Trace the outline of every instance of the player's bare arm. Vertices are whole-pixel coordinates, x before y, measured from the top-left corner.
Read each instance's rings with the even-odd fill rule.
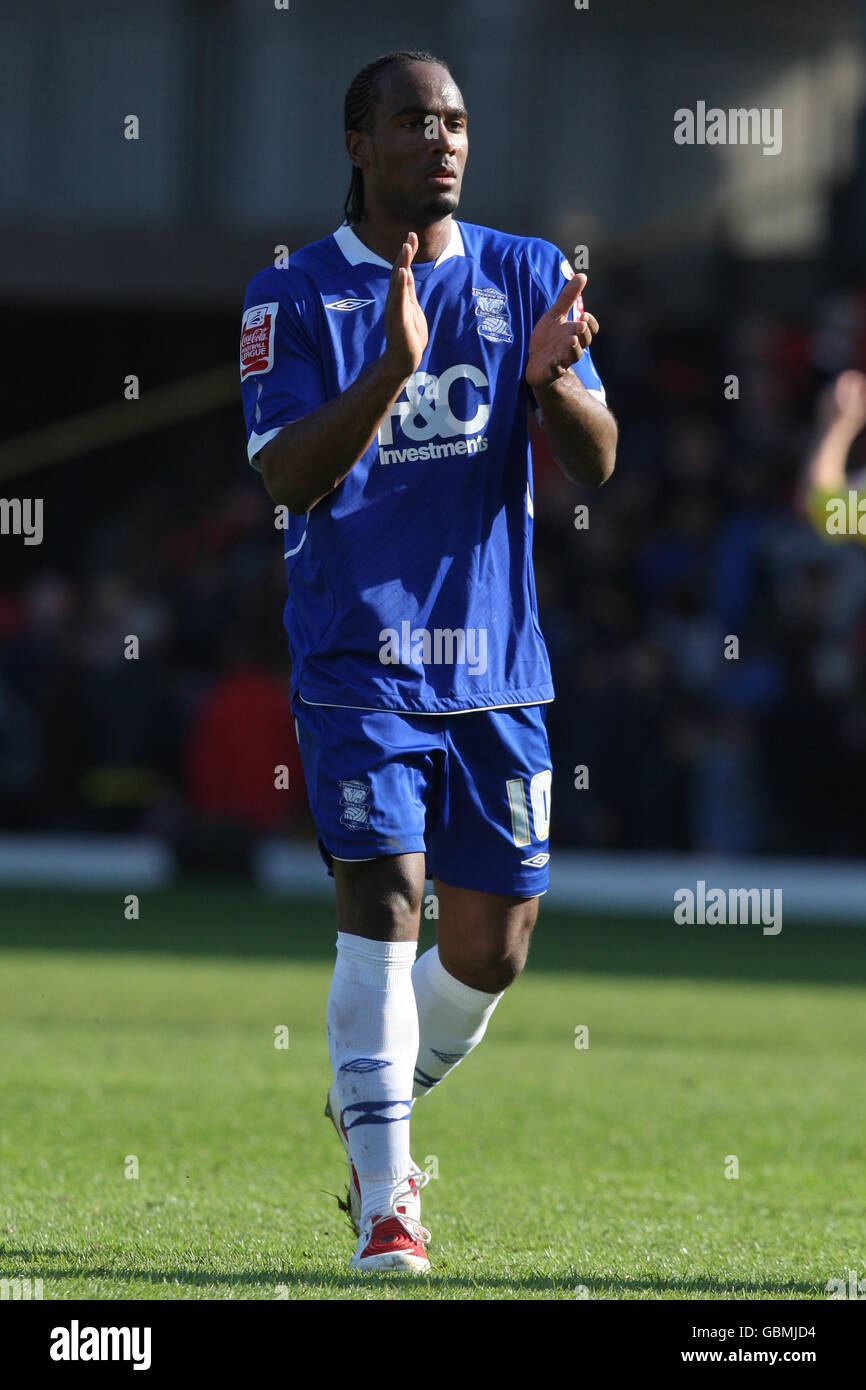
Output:
[[[616,422],[609,408],[593,396],[570,368],[590,345],[600,326],[594,316],[586,312],[576,321],[568,316],[587,282],[586,274],[581,273],[567,281],[554,303],[536,324],[530,341],[525,379],[535,395],[542,415],[548,446],[559,467],[573,481],[591,487],[600,487],[614,471],[618,432]]]
[[[805,475],[806,487],[828,492],[846,487],[846,468],[848,456],[854,441],[866,425],[866,375],[856,370],[850,369],[843,372],[824,390],[819,398],[816,414],[816,436],[806,464]]]
[[[283,427],[275,438],[261,450],[261,470],[265,486],[275,504],[286,506],[290,513],[303,514],[339,485],[372,443],[384,418],[419,363],[428,341],[427,322],[417,300],[411,262],[418,248],[418,237],[410,231],[395,261],[385,307],[386,348],[379,360],[364,371],[346,391],[311,414]]]

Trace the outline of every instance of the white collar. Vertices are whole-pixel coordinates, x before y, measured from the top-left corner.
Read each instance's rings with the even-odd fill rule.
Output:
[[[333,234],[334,239],[349,264],[354,265],[367,262],[391,269],[391,263],[376,254],[361,241],[354,231],[347,223],[343,223]],[[434,263],[434,267],[452,256],[465,256],[465,248],[457,221],[452,218],[450,241]],[[418,263],[420,267],[428,263]]]

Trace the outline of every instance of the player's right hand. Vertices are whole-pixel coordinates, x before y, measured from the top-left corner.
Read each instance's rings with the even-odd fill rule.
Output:
[[[386,344],[385,355],[392,361],[401,378],[409,378],[418,367],[428,342],[428,327],[425,316],[417,300],[411,263],[418,248],[418,236],[410,231],[395,261],[385,305],[385,332]]]

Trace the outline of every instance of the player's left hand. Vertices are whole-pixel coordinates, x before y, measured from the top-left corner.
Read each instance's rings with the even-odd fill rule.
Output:
[[[544,313],[535,326],[530,341],[525,378],[528,386],[533,389],[550,385],[561,377],[582,355],[584,349],[590,346],[592,339],[599,329],[597,319],[583,309],[581,296],[588,277],[582,272],[566,282],[553,305]],[[577,302],[578,320],[569,317],[572,307]]]

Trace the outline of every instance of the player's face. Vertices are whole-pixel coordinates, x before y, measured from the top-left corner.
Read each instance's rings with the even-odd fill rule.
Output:
[[[417,225],[430,225],[451,213],[458,207],[464,168],[468,152],[468,117],[460,91],[445,68],[430,63],[416,63],[393,69],[383,77],[373,115],[373,129],[365,150],[369,163],[364,163],[365,203],[370,213],[378,209],[392,217],[402,218]]]

